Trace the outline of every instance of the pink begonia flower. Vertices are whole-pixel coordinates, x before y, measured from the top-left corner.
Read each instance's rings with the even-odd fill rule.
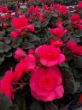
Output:
[[[12,19],[12,16],[9,12],[7,15],[7,19],[10,20]]]
[[[42,67],[40,68],[36,68],[31,74],[30,83],[30,87],[32,95],[35,99],[46,102],[47,101],[52,101],[56,99],[62,98],[64,93],[64,89],[62,83],[62,78],[61,73],[58,68],[54,66],[55,67],[50,67],[46,68]]]
[[[45,20],[45,18],[43,12],[41,15],[40,13],[39,20],[42,24]]]
[[[78,25],[77,23],[77,27],[80,31],[82,28],[82,18],[79,23]]]
[[[61,20],[60,22],[59,20],[57,23],[56,21],[56,26],[59,27],[63,27],[62,24]]]
[[[79,14],[74,14],[70,16],[69,23],[73,25],[77,25],[80,21],[80,17]]]
[[[21,79],[25,73],[24,72],[24,66],[23,68],[24,63],[23,59],[21,60],[20,61],[17,65],[16,65],[13,76],[13,81],[15,82]]]
[[[82,8],[82,1],[81,1],[77,4],[76,8],[77,10],[81,10]]]
[[[34,25],[32,24],[31,24],[27,25],[27,27],[28,31],[33,32],[34,32]]]
[[[6,18],[6,16],[5,15],[1,15],[0,17],[2,20]]]
[[[24,16],[23,16],[16,18],[16,17],[12,19],[11,24],[11,26],[18,30],[21,30],[27,27],[28,21],[26,17]]]
[[[8,8],[9,7],[5,6],[3,7],[2,8],[2,13],[4,13],[8,12]]]
[[[55,28],[48,28],[48,31],[52,34],[57,37],[61,37],[63,35],[68,31],[66,30],[62,27],[57,27]]]
[[[67,11],[67,7],[63,5],[59,4],[53,4],[53,7],[56,12],[60,15],[65,16],[68,12]]]
[[[72,55],[82,55],[82,46],[78,46],[78,45],[72,50],[74,51],[70,51],[74,54]]]
[[[70,40],[66,42],[66,48],[70,50],[71,51],[73,51],[75,47],[76,49],[77,45],[75,41],[72,41]]]
[[[75,41],[71,41],[69,40],[66,44],[66,48],[70,51],[71,51],[73,55],[82,55],[82,46],[77,45]]]
[[[62,40],[61,39],[57,40],[56,40],[53,38],[50,39],[50,44],[57,47],[61,47],[63,44]]]
[[[26,56],[26,55],[25,51],[20,48],[17,48],[14,54],[14,58],[17,60],[19,60],[25,56]]]
[[[28,54],[34,54],[35,50],[34,52],[34,49],[30,48],[28,51]]]
[[[19,63],[16,65],[15,70],[13,76],[13,81],[15,81],[15,82],[21,79],[23,76],[24,75],[28,72],[34,69],[36,65],[36,61],[34,56],[31,54],[27,55],[24,59],[21,59]]]
[[[35,53],[39,58],[41,64],[45,66],[51,66],[60,64],[64,62],[65,60],[65,56],[61,53],[60,48],[56,47],[52,45],[49,45],[45,44],[43,45],[42,45],[36,48]]]
[[[3,28],[7,28],[7,23],[5,22],[2,24]]]
[[[13,74],[12,70],[8,70],[10,71],[7,71],[3,77],[0,82],[0,92],[1,92],[6,96],[11,99],[12,97],[12,86],[13,78]]]
[[[24,66],[24,71],[26,72],[30,71],[34,69],[36,65],[36,61],[35,56],[34,56],[31,54],[27,55],[24,59],[24,63],[23,68]]]
[[[10,35],[11,39],[12,37],[13,39],[18,37],[18,32],[16,31],[11,31]]]

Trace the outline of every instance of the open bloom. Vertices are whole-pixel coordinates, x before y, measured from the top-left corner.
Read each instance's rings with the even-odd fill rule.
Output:
[[[63,35],[68,31],[66,30],[62,27],[57,27],[55,28],[50,29],[52,28],[48,28],[49,32],[57,37],[61,37]]]
[[[81,10],[82,8],[82,1],[80,1],[76,7],[77,10]]]
[[[28,31],[33,32],[34,32],[34,25],[32,24],[31,24],[27,25],[27,27]]]
[[[66,42],[66,48],[70,50],[71,51],[73,51],[75,47],[76,49],[77,45],[75,41],[72,41],[70,40]]]
[[[82,18],[79,23],[78,25],[77,23],[77,27],[80,31],[82,28]]]
[[[59,22],[56,22],[56,26],[59,27],[61,27],[62,29],[63,26],[61,21],[57,21]]]
[[[20,17],[16,18],[18,17],[16,17],[12,19],[11,23],[12,27],[14,27],[16,29],[20,30],[26,28],[28,22],[26,17],[22,16]]]
[[[36,60],[34,56],[35,55],[30,54],[28,55],[24,58],[24,63],[23,68],[24,66],[24,71],[26,72],[30,71],[34,69],[36,65]]]
[[[58,68],[54,66],[55,67],[43,68],[37,68],[32,72],[30,80],[30,87],[32,95],[35,99],[43,101],[47,102],[45,101],[50,101],[60,98],[62,98],[64,93],[64,89],[62,84],[62,80],[61,73]]]
[[[56,12],[60,15],[65,16],[67,14],[67,10],[66,6],[59,4],[54,4],[53,7]]]
[[[69,40],[66,44],[66,48],[70,51],[71,51],[73,55],[82,55],[82,46],[77,45],[76,42]]]
[[[14,39],[15,38],[17,38],[19,34],[18,33],[17,31],[11,31],[10,36],[10,37]]]
[[[14,82],[19,80],[23,77],[24,73],[24,66],[23,68],[24,63],[23,60],[19,60],[21,61],[16,65],[13,76],[13,80]]]
[[[72,15],[71,15],[69,20],[70,24],[77,26],[75,25],[79,24],[80,20],[80,18],[79,14],[74,14]]]
[[[1,92],[6,96],[9,98],[12,98],[12,84],[13,78],[13,74],[12,70],[10,70],[6,72],[4,76],[0,81],[0,92]]]
[[[64,63],[65,57],[62,53],[61,54],[60,48],[56,47],[52,45],[49,45],[45,44],[43,45],[42,45],[37,48],[36,47],[35,53],[39,58],[41,64],[45,66],[51,66],[61,64],[63,61]]]
[[[53,38],[50,39],[50,44],[54,46],[59,47],[63,45],[63,43],[61,39],[57,40],[56,40]]]
[[[40,13],[39,20],[42,24],[45,20],[45,18],[43,12],[41,15]]]

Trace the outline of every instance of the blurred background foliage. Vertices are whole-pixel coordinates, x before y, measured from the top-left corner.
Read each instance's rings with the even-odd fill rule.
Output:
[[[47,3],[51,3],[49,2],[54,3],[60,3],[64,5],[73,5],[77,4],[77,2],[81,1],[79,0],[44,0],[46,4]],[[42,0],[0,0],[0,5],[8,5],[5,3],[12,2],[10,3],[23,2],[28,2],[31,1],[29,2],[33,1],[31,2],[35,1],[40,2]]]

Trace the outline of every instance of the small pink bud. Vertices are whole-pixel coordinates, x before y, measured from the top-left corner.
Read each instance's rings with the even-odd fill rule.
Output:
[[[13,30],[10,34],[11,39],[12,38],[14,38],[18,37],[18,32],[14,31]]]
[[[27,25],[27,27],[28,31],[33,32],[34,32],[34,25],[32,24],[31,24]]]
[[[33,50],[32,48],[28,50],[28,54],[34,54],[34,48]]]

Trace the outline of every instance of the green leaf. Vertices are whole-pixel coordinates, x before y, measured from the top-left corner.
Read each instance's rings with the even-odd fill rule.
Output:
[[[33,23],[35,27],[40,28],[40,23],[36,21]]]
[[[76,56],[78,57],[74,58],[74,63],[76,68],[81,69],[82,69],[82,56]]]
[[[9,45],[5,45],[4,50],[4,52],[7,52],[12,49],[11,48]]]
[[[10,44],[11,42],[11,38],[9,37],[4,37],[4,40],[6,44]]]
[[[71,68],[66,67],[62,67],[61,70],[62,71],[63,83],[65,91],[65,94],[73,94],[74,93],[78,90],[78,86],[76,86],[76,84],[73,74],[71,70]]]
[[[4,42],[0,42],[0,53],[8,52],[11,48],[10,46],[5,44]]]
[[[14,39],[13,39],[12,43],[12,47],[15,48],[19,47],[21,45],[22,41],[22,37],[18,37]]]
[[[15,98],[15,103],[16,103],[18,108],[20,109],[18,110],[28,110],[26,106],[26,101],[25,103],[26,99],[25,101],[26,95],[26,91],[17,91],[15,94],[14,100]]]
[[[2,42],[0,42],[0,53],[4,53],[4,43]]]
[[[46,22],[41,23],[41,27],[46,27],[48,25],[49,21],[49,20],[44,21]]]
[[[5,31],[4,29],[1,33],[1,37],[4,37],[5,35]]]
[[[40,102],[36,101],[34,101],[31,106],[30,109],[31,110],[43,110],[41,105]]]
[[[59,109],[54,103],[50,102],[46,103],[45,104],[45,110],[59,110]]]
[[[6,52],[6,57],[9,57],[7,58],[12,57],[13,53],[12,52],[8,52],[7,54]]]
[[[26,50],[31,48],[35,48],[34,47],[33,43],[27,42],[23,42],[22,46],[21,47]]]
[[[13,105],[11,101],[11,100],[1,93],[0,94],[0,110],[12,110],[10,109]]]
[[[0,54],[0,66],[4,60],[5,59],[3,54]]]
[[[36,42],[40,41],[40,38],[33,34],[29,34],[29,42],[33,42],[38,41]]]

